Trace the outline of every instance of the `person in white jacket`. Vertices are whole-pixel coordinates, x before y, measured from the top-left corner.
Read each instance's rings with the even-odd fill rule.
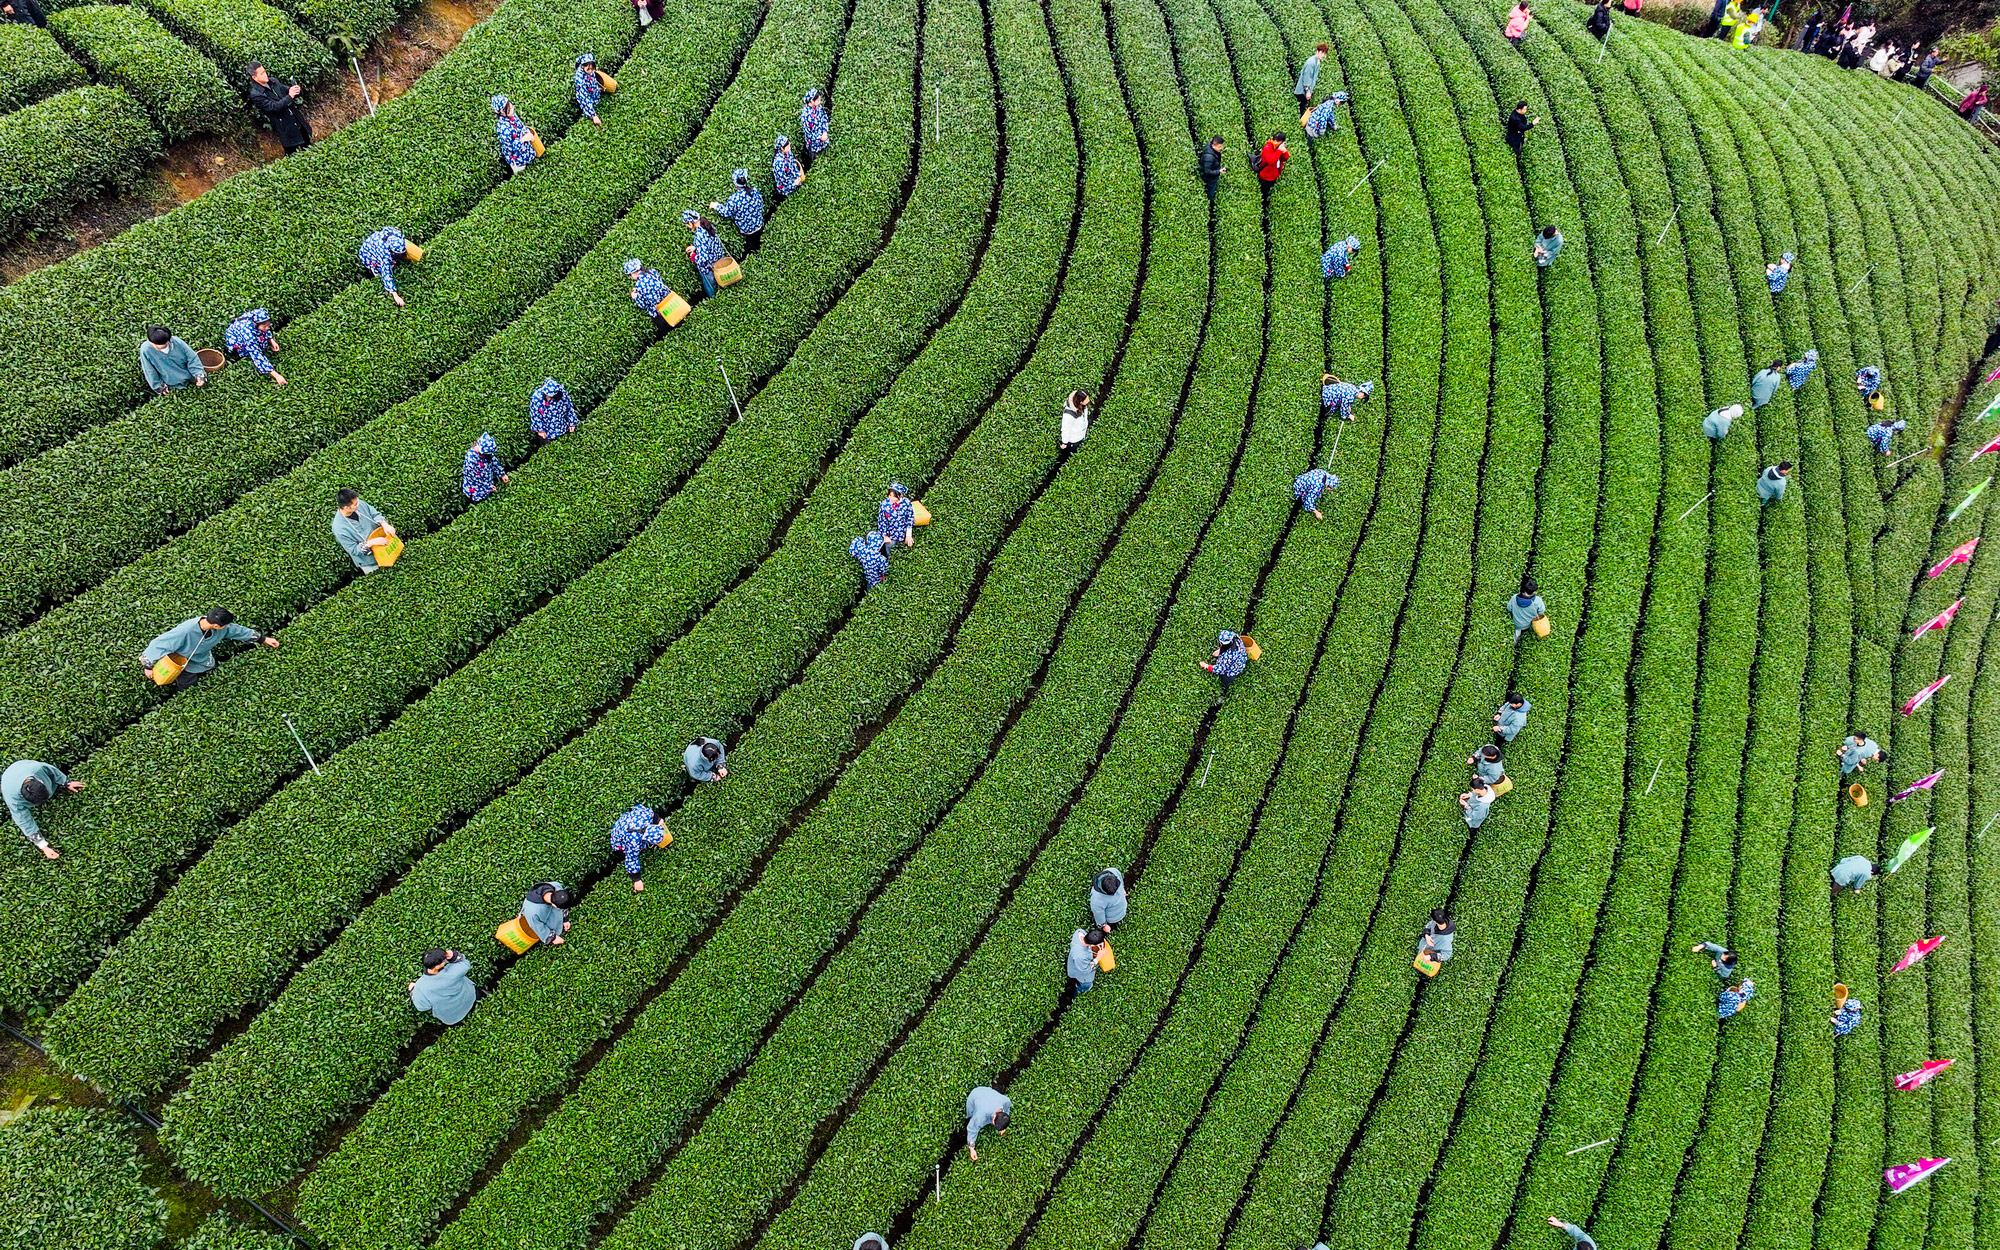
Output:
[[[1086,440],[1090,421],[1092,401],[1088,393],[1078,390],[1070,393],[1063,408],[1061,418],[1060,451],[1067,453]]]

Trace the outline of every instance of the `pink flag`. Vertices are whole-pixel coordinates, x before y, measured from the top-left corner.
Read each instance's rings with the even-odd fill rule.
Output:
[[[1934,578],[1938,576],[1947,568],[1960,563],[1968,563],[1980,540],[1975,537],[1952,551],[1948,557],[1930,569],[1927,576]]]
[[[1981,456],[1990,452],[2000,451],[2000,437],[1980,449],[1968,458],[1966,464],[1975,461]]]
[[[1904,704],[1901,710],[1903,715],[1907,716],[1925,703],[1952,678],[1950,673],[1920,690],[1917,694]]]
[[[1914,1163],[1899,1165],[1884,1170],[1885,1180],[1892,1193],[1897,1193],[1926,1178],[1933,1172],[1950,1162],[1950,1158],[1926,1158]]]
[[[1953,1065],[1956,1060],[1950,1059],[1925,1061],[1917,1070],[1898,1075],[1894,1079],[1894,1085],[1898,1090],[1911,1091],[1916,1090]]]
[[[1942,631],[1949,625],[1964,602],[1962,597],[1944,611],[1913,631],[1912,638],[1914,639],[1927,631],[1934,629]]]
[[[2000,368],[1997,368],[1985,381],[1989,383],[1996,380],[2000,380]]]
[[[1933,787],[1945,774],[1945,770],[1940,770],[1923,778],[1890,798],[1889,802],[1894,803],[1915,793],[1920,790],[1927,790]]]
[[[1904,955],[1892,969],[1892,973],[1899,972],[1920,961],[1943,942],[1943,936],[1937,936],[1924,939],[1911,944]]]

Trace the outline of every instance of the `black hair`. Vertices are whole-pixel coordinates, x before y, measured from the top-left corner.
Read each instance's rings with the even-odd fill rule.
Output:
[[[559,910],[567,910],[571,905],[573,898],[571,892],[565,889],[557,888],[545,892],[545,902]]]
[[[1787,362],[1782,358],[1777,358],[1772,360],[1767,368],[1776,371],[1782,370]]]
[[[1718,958],[1718,962],[1723,968],[1733,970],[1737,965],[1738,957],[1735,951],[1725,950]]]
[[[427,972],[439,967],[448,962],[449,958],[448,952],[442,948],[429,948],[421,957],[422,967]]]
[[[354,489],[343,487],[338,490],[336,496],[337,507],[344,508],[358,501],[360,497]]]
[[[1216,135],[1211,138],[1210,145],[1213,146],[1223,145],[1225,141],[1222,136]]]
[[[1502,757],[1501,748],[1496,744],[1488,744],[1481,748],[1481,753],[1484,758],[1490,761],[1499,761]]]
[[[1542,232],[1542,237],[1547,238],[1553,238],[1557,236],[1558,232],[1557,227],[1552,223],[1545,226]],[[1604,3],[1608,3],[1610,0],[1600,0]]]
[[[700,744],[701,753],[704,759],[713,761],[720,757],[720,747],[714,741],[704,740]]]
[[[1449,930],[1452,926],[1452,922],[1444,908],[1436,908],[1430,914],[1430,920],[1441,930]]]
[[[1869,735],[1865,730],[1855,729],[1851,735],[1866,741]]]
[[[1011,1119],[1009,1111],[1003,1109],[994,1113],[992,1124],[997,1130],[1004,1131],[1009,1125]]]
[[[1507,703],[1511,705],[1526,703],[1525,697],[1517,691],[1511,691],[1506,697]]]
[[[20,794],[28,803],[38,805],[47,801],[50,797],[51,793],[45,783],[38,778],[31,777],[23,782],[20,789]]]
[[[1096,946],[1104,942],[1106,936],[1101,928],[1092,926],[1084,933],[1084,939],[1088,945]]]
[[[710,235],[719,237],[715,225],[704,216],[697,215],[696,226]]]
[[[1272,139],[1282,145],[1286,140],[1285,132],[1281,131],[1273,132]]]
[[[1519,593],[1531,596],[1538,593],[1538,584],[1533,576],[1529,574],[1524,574],[1520,583]]]
[[[172,336],[166,326],[156,325],[148,328],[146,335],[149,342],[155,345],[164,346],[170,342]]]
[[[1788,473],[1793,467],[1792,462],[1786,461],[1780,461],[1777,466],[1780,473]]]
[[[858,1243],[857,1250],[886,1250],[886,1244],[878,1237],[868,1236]]]
[[[233,623],[236,619],[232,611],[226,608],[216,608],[204,614],[203,619],[207,620],[210,624],[219,627],[225,627]]]
[[[1097,878],[1096,885],[1098,892],[1108,895],[1114,894],[1120,887],[1121,883],[1116,874],[1109,870],[1107,870]]]
[[[1513,111],[1516,112],[1524,112],[1528,107],[1528,102],[1524,99],[1518,102]]]

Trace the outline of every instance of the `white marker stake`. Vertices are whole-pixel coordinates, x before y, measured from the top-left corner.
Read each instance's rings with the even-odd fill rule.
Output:
[[[941,141],[941,84],[934,89],[934,142]]]
[[[941,1164],[934,1164],[934,1201],[941,1201]]]
[[[1919,451],[1898,459],[1887,466],[1892,468],[1914,458],[1928,454],[1930,450],[1929,446],[1919,450]]]
[[[1336,438],[1327,458],[1327,470],[1330,471],[1331,465],[1337,452],[1342,431],[1346,422],[1341,420],[1336,427]]]
[[[1655,770],[1645,792],[1646,794],[1650,794],[1664,763],[1664,757],[1656,766]]]
[[[283,719],[302,752],[306,757],[311,768],[315,775],[321,775],[316,763],[292,723],[289,714],[284,714]]]
[[[1204,787],[1212,765],[1216,751],[1212,750],[1208,761],[1205,766],[1202,780],[1199,784]]]
[[[1676,523],[1683,520],[1706,501],[1713,496],[1714,491],[1712,490],[1693,505],[1676,518]]]
[[[724,378],[738,422],[742,419],[742,410],[733,389],[733,385],[719,357],[715,360]]]
[[[1676,219],[1678,214],[1678,204],[1676,204],[1669,219],[1656,242],[1656,246],[1662,246]]]
[[[1350,190],[1343,199],[1350,197],[1366,183],[1372,176],[1386,161],[1386,157],[1377,162]]]
[[[1975,840],[1983,836],[1993,825],[1996,821],[2000,821],[2000,813],[1996,813],[1994,817],[1989,819],[1985,827],[1982,828],[1979,835],[1976,835]]]
[[[1568,1151],[1565,1155],[1572,1155],[1598,1147],[1609,1143],[1616,1139],[1604,1139],[1600,1141]]]
[[[363,72],[356,58],[350,57],[350,65],[355,73],[371,118],[376,115],[376,109],[368,89]]]
[[[1606,34],[1601,43],[1600,53],[1597,59],[1600,64],[1608,48],[1608,44],[1612,33],[1608,28]]]
[[[1857,281],[1857,283],[1846,292],[1846,296],[1852,296],[1867,280],[1877,266],[1875,264],[1871,264],[1868,270],[1864,273],[1863,278]]]
[[[1796,93],[1799,83],[1795,82],[1795,84],[1781,105],[1788,109],[1792,98]]]

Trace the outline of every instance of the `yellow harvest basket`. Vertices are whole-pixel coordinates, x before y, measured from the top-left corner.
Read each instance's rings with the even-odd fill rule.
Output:
[[[725,287],[734,284],[742,278],[742,270],[740,264],[732,257],[724,256],[716,262],[713,268],[714,281],[718,287]]]
[[[656,312],[672,327],[678,326],[690,312],[691,307],[686,300],[670,290],[666,298],[656,306]]]
[[[1262,651],[1256,640],[1246,634],[1241,636],[1248,658],[1253,661],[1261,660]]]
[[[1545,638],[1549,636],[1551,627],[1546,614],[1536,617],[1532,623],[1533,630],[1537,637]]]
[[[404,258],[412,262],[421,261],[424,257],[425,253],[423,248],[411,241],[406,240]]]
[[[595,71],[604,93],[615,93],[617,89],[617,82],[611,74],[600,69]]]
[[[387,568],[393,565],[403,549],[404,543],[398,536],[391,534],[379,525],[369,536],[371,540],[377,538],[385,538],[389,541],[383,547],[374,549],[374,557],[378,567]]]
[[[497,928],[495,934],[496,940],[516,954],[525,953],[539,942],[538,936],[527,923],[524,917],[518,916]]]
[[[531,147],[537,157],[545,155],[545,146],[539,134],[531,128],[526,131],[526,136]]]
[[[1500,781],[1493,783],[1490,788],[1493,796],[1498,797],[1510,793],[1515,786],[1511,776],[1503,775]]]
[[[912,500],[913,514],[913,525],[922,526],[930,523],[932,516],[928,509],[920,501]]]
[[[1866,806],[1868,802],[1868,795],[1864,786],[1860,783],[1854,783],[1848,787],[1848,796],[1857,807]]]
[[[1116,961],[1108,941],[1100,946],[1095,955],[1095,959],[1100,971],[1108,972],[1114,970],[1116,966]]]
[[[1440,963],[1428,960],[1420,952],[1413,962],[1412,966],[1421,972],[1427,977],[1434,977],[1441,967]]]
[[[188,658],[175,652],[155,662],[151,672],[152,679],[157,686],[168,686],[184,671]]]

